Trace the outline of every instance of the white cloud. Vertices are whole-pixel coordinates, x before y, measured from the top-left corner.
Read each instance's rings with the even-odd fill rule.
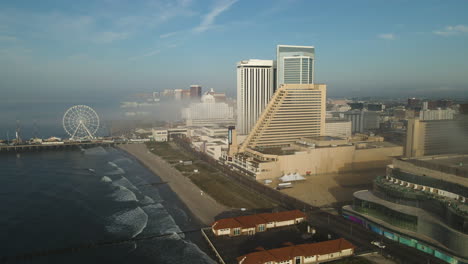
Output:
[[[129,60],[135,60],[147,57],[150,57],[158,54],[162,52],[161,51],[160,49],[155,49],[157,50],[153,50],[144,54],[136,56],[129,58]]]
[[[179,32],[175,31],[174,32],[170,32],[168,33],[162,34],[159,36],[161,39],[168,38],[174,36]]]
[[[206,31],[214,26],[214,23],[217,16],[218,16],[229,9],[232,5],[238,1],[239,0],[226,0],[228,1],[223,1],[217,4],[209,13],[204,16],[201,22],[198,26],[193,29],[193,32],[200,33]]]
[[[395,40],[396,38],[396,36],[394,34],[390,33],[383,33],[385,34],[380,34],[379,33],[378,38],[388,40]]]
[[[436,35],[443,36],[450,36],[464,34],[464,33],[468,33],[468,26],[466,25],[456,25],[454,26],[448,26],[443,29],[444,30],[437,30],[432,32]]]
[[[97,43],[110,43],[119,40],[127,39],[129,37],[129,33],[123,32],[115,32],[107,31],[105,32],[97,33],[93,40]]]

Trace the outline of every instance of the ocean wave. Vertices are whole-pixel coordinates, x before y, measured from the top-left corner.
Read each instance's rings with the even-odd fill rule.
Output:
[[[111,195],[112,199],[113,197],[115,201],[123,202],[121,201],[138,201],[138,200],[134,192],[123,186],[117,185],[114,186],[117,188]]]
[[[113,162],[108,162],[109,165],[117,169],[115,170],[107,173],[105,174],[112,175],[118,175],[125,174],[125,170],[124,170],[116,164]]]
[[[117,185],[125,187],[129,189],[130,189],[135,192],[139,192],[139,189],[134,185],[125,177],[122,176],[122,177],[117,180],[114,180],[114,184]]]
[[[103,176],[101,179],[102,182],[112,182],[112,178],[111,180],[108,176]]]
[[[104,155],[108,153],[103,147],[91,147],[93,148],[83,149],[84,154],[89,155]]]
[[[134,237],[141,233],[146,227],[148,222],[148,216],[142,208],[136,207],[137,208],[116,213],[109,218],[111,225],[106,226],[107,231],[111,233],[123,236],[129,236]]]
[[[193,263],[210,263],[214,264],[218,262],[213,260],[195,244],[189,241],[184,241],[187,245],[184,247],[182,255],[187,259],[195,259],[198,261],[196,262],[190,262]]]
[[[173,239],[178,239],[185,238],[185,235],[181,231],[181,230],[172,217],[167,211],[162,204],[158,203],[159,204],[153,204],[142,207],[142,209],[146,212],[149,217],[150,221],[148,223],[147,231],[152,233],[167,234],[172,234],[170,237]]]
[[[117,168],[116,170],[108,172],[105,174],[112,175],[120,175],[125,174],[125,170],[121,169],[122,168]]]
[[[119,158],[117,159],[116,159],[112,161],[114,164],[117,163],[128,163],[130,164],[134,162],[131,159],[127,158]]]
[[[151,197],[147,196],[145,196],[141,201],[140,199],[140,203],[144,205],[154,204],[155,202]]]

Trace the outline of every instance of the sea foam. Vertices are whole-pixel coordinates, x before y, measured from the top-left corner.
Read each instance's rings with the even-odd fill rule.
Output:
[[[112,182],[112,178],[111,180],[108,176],[103,176],[101,179],[102,182]]]
[[[112,193],[111,197],[113,197],[115,201],[138,201],[138,200],[134,192],[123,186],[118,185],[114,185],[117,189]]]
[[[109,217],[111,224],[106,227],[107,231],[111,233],[123,236],[129,236],[134,237],[141,233],[145,228],[148,222],[148,216],[141,207],[136,207],[136,208],[129,210],[119,212]]]
[[[167,211],[162,204],[158,203],[159,204],[153,204],[142,207],[142,208],[147,214],[150,220],[148,224],[147,231],[152,233],[167,234],[171,234],[171,239],[180,239],[185,237],[181,230],[172,217]]]

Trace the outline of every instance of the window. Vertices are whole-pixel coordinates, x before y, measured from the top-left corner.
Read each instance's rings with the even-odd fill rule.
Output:
[[[262,224],[261,225],[260,224],[258,228],[259,232],[261,232],[265,231],[265,226],[266,225]]]
[[[233,233],[235,234],[233,235],[240,235],[240,228],[235,228]]]

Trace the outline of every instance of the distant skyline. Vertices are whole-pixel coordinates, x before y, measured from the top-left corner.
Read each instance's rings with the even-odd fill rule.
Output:
[[[75,101],[107,97],[112,98],[140,92],[159,91],[166,89],[187,88],[192,84],[201,84],[205,91],[210,88],[236,96],[236,62],[248,59],[275,59],[277,44],[315,46],[315,83],[327,83],[327,95],[335,97],[372,96],[407,97],[415,96],[436,97],[467,97],[468,91],[468,0],[392,0],[269,1],[225,0],[218,1],[172,0],[147,0],[57,1],[53,0],[35,1],[17,0],[0,2],[0,73],[1,101],[60,101],[66,99]]]

